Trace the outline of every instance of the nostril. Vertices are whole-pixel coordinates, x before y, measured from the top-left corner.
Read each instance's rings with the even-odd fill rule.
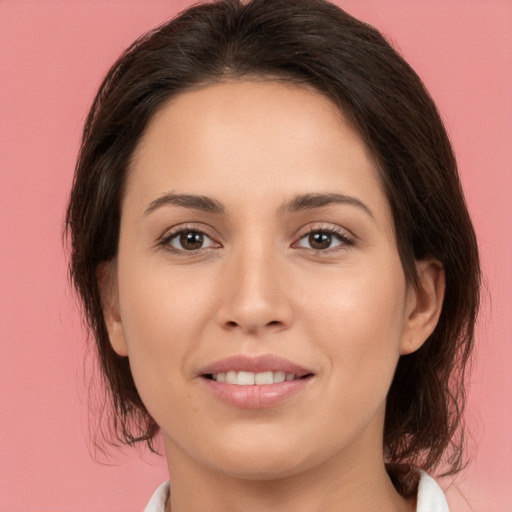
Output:
[[[249,320],[245,321],[226,320],[223,324],[224,329],[230,332],[234,332],[239,329],[247,333],[251,333],[253,334],[261,329],[267,329],[271,332],[276,332],[283,328],[285,324],[279,320],[274,320],[266,322],[259,323],[255,321],[251,322]]]

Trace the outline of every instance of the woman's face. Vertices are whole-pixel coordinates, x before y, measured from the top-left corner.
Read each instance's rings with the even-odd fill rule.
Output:
[[[417,301],[415,293],[406,283],[397,248],[390,209],[371,154],[337,108],[324,96],[296,85],[249,81],[215,84],[176,96],[155,115],[134,155],[123,201],[117,272],[117,290],[107,317],[112,344],[118,353],[128,355],[136,385],[150,414],[162,428],[168,459],[230,475],[247,478],[268,478],[289,475],[334,462],[381,456],[385,400],[400,353],[408,352],[412,334],[410,322]]]

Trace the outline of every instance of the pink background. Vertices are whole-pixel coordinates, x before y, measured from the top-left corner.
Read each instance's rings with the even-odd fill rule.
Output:
[[[38,1],[4,0],[0,5],[0,503],[0,511],[110,512],[142,510],[153,489],[167,477],[162,458],[130,451],[102,458],[102,465],[90,459],[87,379],[92,367],[80,321],[66,282],[65,259],[60,242],[60,229],[83,120],[95,90],[110,63],[137,36],[190,3],[186,1]],[[487,285],[487,293],[478,333],[478,354],[471,383],[468,419],[470,426],[473,463],[448,489],[452,512],[473,511],[511,512],[512,501],[512,309],[512,1],[340,0],[338,4],[387,33],[423,78],[439,106],[455,146],[468,201],[478,233]]]

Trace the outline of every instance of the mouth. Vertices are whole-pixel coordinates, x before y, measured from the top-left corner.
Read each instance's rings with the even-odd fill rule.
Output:
[[[204,378],[223,383],[241,386],[266,385],[277,384],[279,383],[293,381],[301,379],[306,379],[314,375],[311,373],[307,373],[303,375],[298,375],[292,372],[279,371],[273,371],[269,370],[256,373],[248,371],[242,371],[230,370],[226,372],[212,373],[202,375]]]
[[[270,407],[275,407],[304,391],[315,376],[314,372],[279,356],[267,355],[253,357],[238,355],[218,361],[201,369],[198,375],[204,383],[207,390],[226,405],[241,409],[260,409]]]

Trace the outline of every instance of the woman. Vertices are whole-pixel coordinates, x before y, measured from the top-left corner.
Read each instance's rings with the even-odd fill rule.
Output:
[[[456,472],[462,466],[462,436],[459,429],[464,401],[464,369],[472,350],[479,285],[478,252],[448,139],[435,107],[416,74],[377,32],[327,2],[316,0],[228,0],[192,8],[133,43],[108,73],[87,119],[66,221],[72,242],[71,275],[84,304],[113,402],[118,440],[130,444],[152,441],[161,429],[171,481],[158,489],[147,511],[253,510],[271,507],[276,510],[443,511],[448,507],[439,487],[424,471]]]

